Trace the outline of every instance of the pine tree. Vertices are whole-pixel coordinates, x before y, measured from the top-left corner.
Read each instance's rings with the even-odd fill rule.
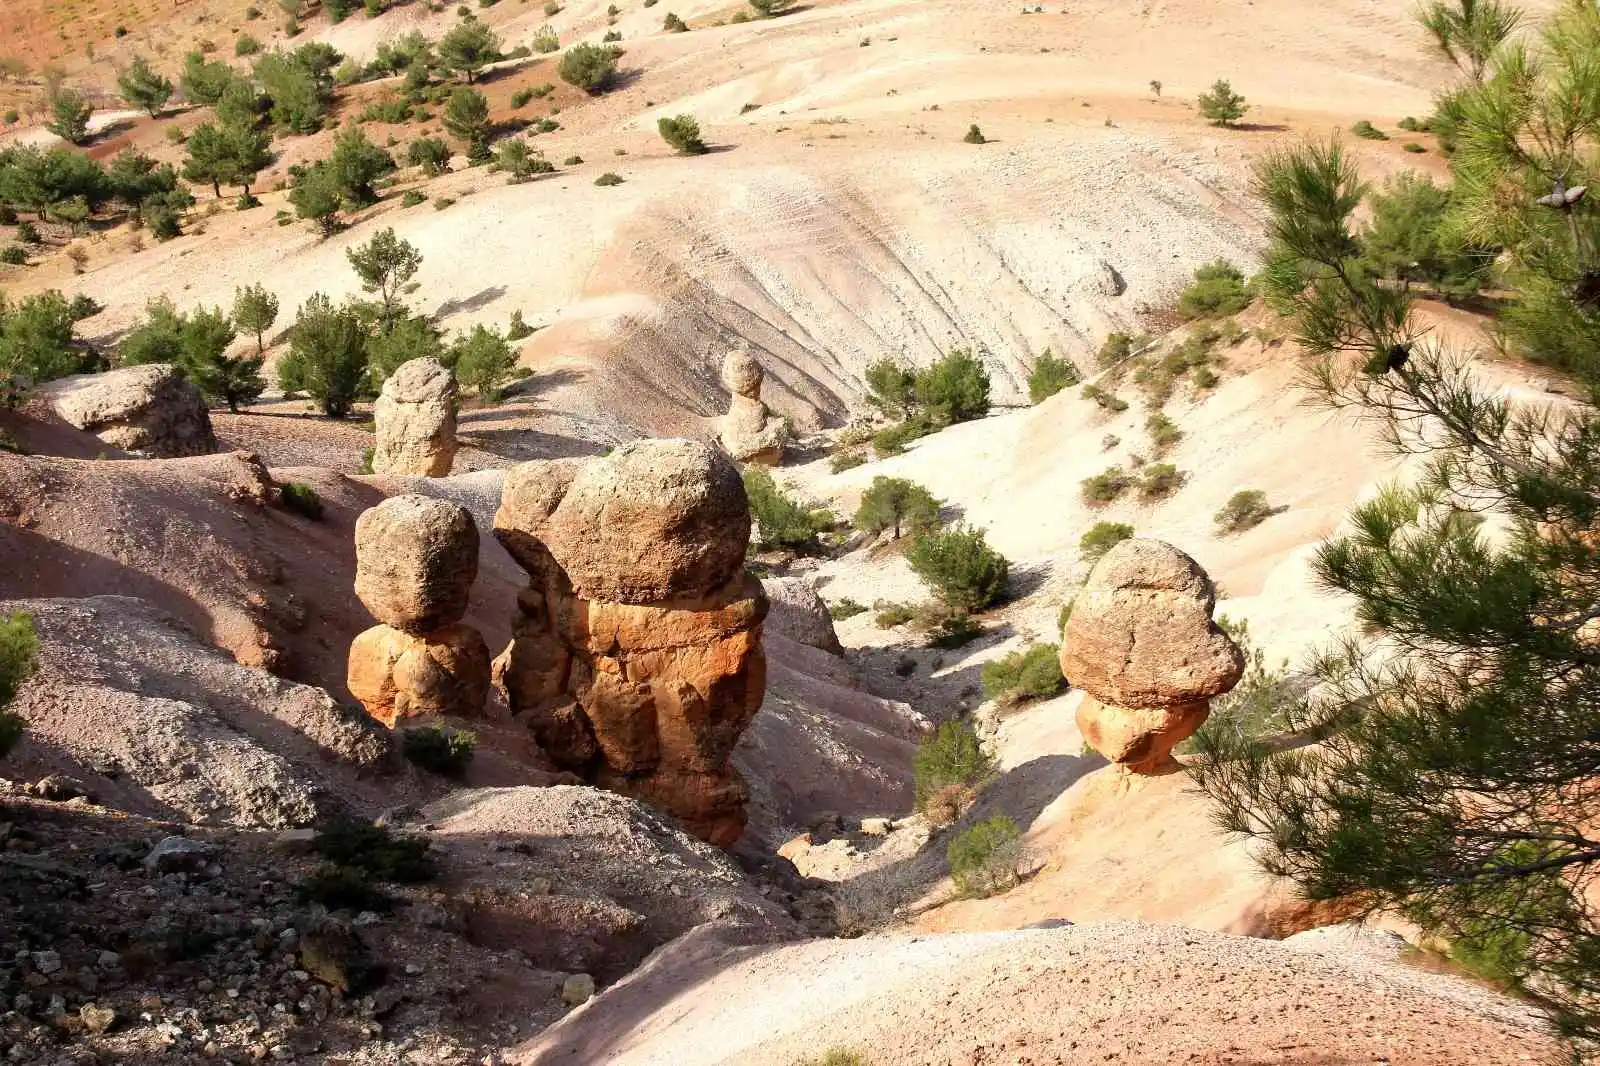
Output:
[[[1413,319],[1410,295],[1376,282],[1362,267],[1351,218],[1368,190],[1338,142],[1284,150],[1261,164],[1257,189],[1271,216],[1266,292],[1274,307],[1293,316],[1300,345],[1320,359],[1309,380],[1316,399],[1371,419],[1392,447],[1427,459],[1420,479],[1408,486],[1391,486],[1353,512],[1349,533],[1321,546],[1314,567],[1323,586],[1352,597],[1365,630],[1381,635],[1373,647],[1351,641],[1317,659],[1323,695],[1285,711],[1293,731],[1320,744],[1274,745],[1222,731],[1202,737],[1195,777],[1218,804],[1223,827],[1254,838],[1265,869],[1293,880],[1306,896],[1401,912],[1550,1009],[1568,1034],[1600,1037],[1600,930],[1590,900],[1600,862],[1600,801],[1591,785],[1600,769],[1600,647],[1595,626],[1600,613],[1600,412],[1588,404],[1565,409],[1518,406],[1478,382],[1464,353],[1446,348]],[[1504,523],[1503,533],[1485,536],[1474,516],[1488,512]]]
[[[399,297],[420,267],[422,260],[421,252],[409,242],[397,236],[393,228],[389,227],[375,234],[367,243],[347,250],[346,255],[362,284],[364,291],[378,294],[380,302],[379,321],[384,332],[404,312]]]
[[[87,139],[89,120],[93,110],[82,94],[70,88],[60,87],[52,93],[49,100],[51,120],[46,127],[52,132],[73,144],[80,144]]]
[[[236,328],[248,334],[254,335],[257,341],[258,355],[265,355],[264,335],[276,321],[279,310],[278,298],[258,283],[237,289],[232,311],[232,319]]]
[[[335,308],[324,294],[314,294],[299,310],[291,341],[291,350],[279,364],[280,385],[286,393],[305,392],[320,404],[325,414],[333,418],[345,418],[360,394],[367,376],[367,332],[359,309],[349,306]]]
[[[476,74],[488,63],[498,59],[500,54],[500,40],[487,25],[476,19],[464,19],[439,39],[436,50],[440,63],[445,69],[463,74],[467,85],[472,84]]]
[[[941,504],[926,488],[906,479],[877,476],[863,495],[853,522],[857,529],[875,534],[892,528],[894,539],[899,540],[904,529],[918,535],[938,527]]]
[[[450,135],[467,144],[469,157],[475,162],[484,161],[488,155],[489,114],[487,100],[480,91],[463,87],[458,89],[452,94],[443,111],[441,121],[444,128]]]
[[[1243,96],[1235,92],[1228,81],[1219,79],[1208,92],[1200,94],[1198,101],[1199,112],[1214,125],[1224,127],[1229,126],[1236,122],[1248,112],[1249,108]]]
[[[122,96],[129,104],[147,112],[152,118],[158,115],[172,95],[174,87],[171,80],[157,73],[143,56],[136,56],[127,68],[118,76],[118,86]]]
[[[1522,12],[1497,0],[1431,0],[1417,10],[1418,21],[1431,35],[1437,48],[1475,82],[1482,82],[1486,69],[1498,50],[1522,22]]]

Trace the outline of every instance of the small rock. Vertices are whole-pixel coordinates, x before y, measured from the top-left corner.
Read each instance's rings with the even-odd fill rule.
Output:
[[[62,962],[58,952],[50,950],[32,952],[31,957],[34,967],[42,974],[53,974],[61,970]]]
[[[80,781],[65,774],[51,774],[34,783],[30,790],[37,798],[59,802],[68,801],[89,795],[86,786]]]
[[[802,833],[782,845],[778,850],[778,856],[792,862],[809,851],[813,845],[813,836],[809,833]]]
[[[116,1020],[116,1012],[111,1008],[98,1006],[92,1003],[82,1005],[78,1014],[86,1029],[92,1034],[102,1034],[110,1030]]]
[[[102,969],[113,969],[121,966],[122,958],[120,953],[108,950],[102,950],[97,959],[97,965]]]
[[[892,828],[891,819],[880,817],[875,818],[866,818],[861,820],[861,832],[865,835],[876,837],[883,837],[888,835]]]
[[[274,842],[274,846],[277,850],[291,854],[304,854],[311,850],[319,834],[315,828],[307,827],[287,829],[279,833]]]
[[[203,868],[206,858],[216,850],[208,843],[179,836],[172,836],[163,839],[153,848],[144,860],[145,867],[159,873],[185,872]]]
[[[595,994],[596,986],[594,978],[588,974],[580,973],[569,976],[562,985],[562,1000],[570,1006],[578,1006],[588,1001]]]

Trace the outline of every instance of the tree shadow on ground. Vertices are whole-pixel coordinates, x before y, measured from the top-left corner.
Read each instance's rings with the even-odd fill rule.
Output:
[[[488,287],[471,296],[460,299],[449,299],[440,304],[432,316],[436,319],[444,319],[456,314],[476,311],[503,297],[509,291],[505,285]]]

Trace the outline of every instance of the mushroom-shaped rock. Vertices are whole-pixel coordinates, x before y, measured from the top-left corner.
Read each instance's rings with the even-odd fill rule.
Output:
[[[1207,699],[1230,690],[1242,675],[1245,660],[1239,648],[1211,619],[1216,599],[1211,581],[1196,561],[1175,547],[1156,539],[1127,539],[1111,549],[1097,565],[1077,599],[1062,638],[1061,667],[1072,684],[1104,702],[1130,708],[1161,707]]]
[[[701,442],[679,439],[634,441],[582,467],[543,526],[542,539],[580,597],[629,604],[657,604],[703,596],[727,586],[742,571],[750,533],[749,507],[739,473],[725,456]]]
[[[431,356],[404,362],[385,382],[374,407],[375,441],[371,467],[375,473],[435,477],[449,475],[456,452],[456,380],[453,372]]]
[[[587,460],[578,459],[523,461],[505,474],[500,504],[494,519],[494,535],[516,561],[531,574],[542,574],[549,564],[550,554],[542,539],[546,525]]]
[[[1106,554],[1079,595],[1063,636],[1060,666],[1071,683],[1089,694],[1077,711],[1077,721],[1086,741],[1108,759],[1139,773],[1152,773],[1169,764],[1172,748],[1197,730],[1209,713],[1209,698],[1229,691],[1242,675],[1245,660],[1239,647],[1211,620],[1216,597],[1210,579],[1193,559],[1169,544],[1147,538],[1124,541]]]
[[[736,461],[772,465],[781,460],[789,439],[789,428],[783,420],[774,416],[760,397],[763,374],[761,366],[744,346],[731,351],[725,359],[722,370],[722,381],[732,394],[729,412],[719,421],[718,436],[724,448]]]
[[[169,364],[145,364],[102,373],[71,376],[47,383],[37,390],[63,420],[77,428],[92,432],[105,443],[135,454],[155,458],[171,458],[214,453],[218,448],[204,397],[198,388]]]
[[[357,568],[354,591],[378,622],[417,635],[430,633],[463,618],[478,566],[478,533],[470,512],[456,504],[420,495],[405,495],[392,498],[364,512],[356,522]]]

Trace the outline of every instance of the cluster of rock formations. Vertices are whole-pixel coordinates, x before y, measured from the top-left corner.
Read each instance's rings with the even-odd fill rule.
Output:
[[[733,748],[763,701],[766,667],[761,641],[767,602],[759,583],[744,572],[751,520],[739,473],[725,457],[701,443],[684,440],[650,440],[626,444],[603,460],[527,462],[509,471],[495,522],[495,535],[531,577],[521,595],[512,643],[493,665],[513,712],[525,720],[553,762],[595,784],[644,800],[673,813],[691,833],[717,845],[731,845],[745,828],[746,786],[730,762]]]
[[[482,711],[490,686],[490,655],[480,632],[462,623],[477,570],[479,545],[477,529],[469,511],[459,505],[420,495],[395,496],[364,512],[356,523],[357,570],[354,591],[379,624],[359,635],[353,642],[348,663],[347,686],[373,717],[391,726],[409,719],[440,715],[470,717]]]
[[[1170,764],[1173,747],[1193,734],[1209,716],[1209,700],[1232,689],[1245,670],[1242,651],[1212,620],[1216,597],[1210,579],[1195,560],[1171,545],[1152,539],[1129,539],[1105,554],[1078,597],[1063,635],[1060,664],[1070,684],[1087,692],[1077,712],[1077,722],[1087,743],[1111,761],[1139,774],[1159,773]]]
[[[145,458],[171,458],[209,454],[219,450],[204,397],[198,388],[169,364],[144,364],[102,373],[76,375],[49,382],[35,390],[66,423],[94,434],[106,444]]]
[[[722,381],[732,394],[730,410],[720,421],[717,435],[724,448],[735,461],[775,466],[781,459],[789,440],[788,426],[781,418],[774,416],[760,397],[764,374],[760,365],[745,346],[733,350],[726,356],[722,369]]]
[[[457,450],[456,381],[453,372],[431,356],[405,362],[386,380],[374,407],[375,441],[371,464],[373,473],[433,477],[444,477],[450,473]]]

